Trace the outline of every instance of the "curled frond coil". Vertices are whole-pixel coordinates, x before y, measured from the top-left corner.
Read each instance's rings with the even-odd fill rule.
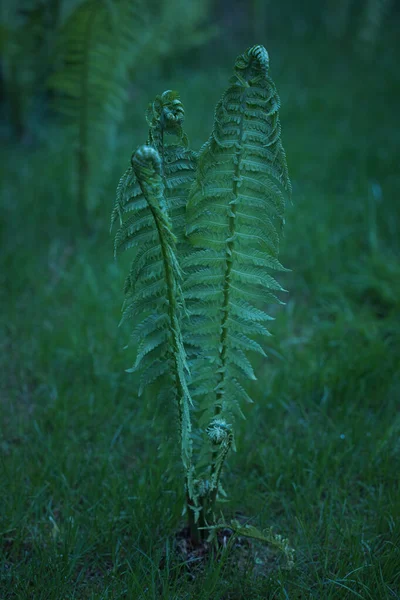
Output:
[[[206,431],[207,435],[212,444],[219,445],[226,441],[231,433],[231,426],[223,419],[215,419],[207,426]]]
[[[266,49],[260,45],[254,45],[236,59],[234,67],[234,73],[241,83],[247,86],[255,84],[259,76],[268,76],[269,66],[269,55]]]
[[[153,145],[159,152],[164,142],[163,137],[164,133],[177,136],[180,142],[184,147],[188,147],[188,139],[182,127],[185,115],[184,108],[177,91],[168,90],[157,96],[154,101],[150,103],[146,112],[146,119],[149,125],[149,135],[148,144]]]
[[[141,146],[137,151],[132,154],[131,163],[134,170],[139,179],[144,179],[149,173],[161,175],[161,160],[157,151],[153,148],[149,146]]]

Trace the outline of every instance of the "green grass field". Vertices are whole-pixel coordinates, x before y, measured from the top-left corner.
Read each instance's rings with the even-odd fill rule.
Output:
[[[169,88],[179,89],[186,108],[188,130],[193,148],[198,148],[211,130],[214,106],[225,86],[235,52],[212,74],[211,86],[205,72],[179,68],[166,78],[138,82],[124,135],[111,156],[103,156],[112,166],[91,233],[86,234],[80,223],[71,184],[70,160],[58,143],[62,136],[54,125],[39,147],[10,144],[1,154],[2,233],[1,280],[0,599],[157,599],[248,600],[257,599],[379,600],[400,598],[400,261],[400,176],[398,160],[400,76],[394,54],[381,54],[379,67],[339,53],[332,62],[332,52],[322,46],[297,57],[289,48],[275,62],[271,48],[271,70],[282,99],[281,121],[293,188],[293,204],[289,209],[280,259],[291,271],[280,278],[287,290],[285,306],[271,308],[275,316],[267,362],[258,361],[258,380],[251,391],[256,402],[247,412],[247,421],[238,425],[237,453],[230,458],[224,482],[230,498],[224,512],[241,511],[261,527],[270,526],[289,539],[296,551],[295,568],[287,572],[279,562],[258,579],[231,570],[224,557],[190,582],[171,558],[171,539],[182,524],[183,489],[171,407],[159,406],[151,395],[137,399],[135,378],[124,371],[133,364],[133,349],[123,350],[129,333],[117,328],[129,255],[114,263],[108,226],[118,176],[128,167],[131,151],[147,137],[142,113],[155,94]],[[166,556],[166,568],[159,570],[160,557]]]

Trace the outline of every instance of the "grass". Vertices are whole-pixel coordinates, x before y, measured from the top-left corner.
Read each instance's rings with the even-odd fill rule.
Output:
[[[319,45],[296,61],[282,50],[275,70],[271,48],[272,71],[282,98],[283,137],[294,186],[294,205],[289,207],[281,257],[284,264],[293,270],[282,278],[287,289],[286,306],[277,309],[268,361],[258,363],[259,380],[251,390],[256,401],[237,434],[238,453],[231,456],[224,482],[231,502],[223,510],[240,510],[261,526],[273,525],[296,549],[296,567],[290,572],[279,566],[255,582],[248,573],[232,573],[226,560],[208,565],[204,574],[189,582],[171,558],[171,538],[181,524],[182,480],[169,406],[157,406],[151,396],[138,400],[135,379],[123,370],[131,366],[132,352],[122,350],[128,334],[118,330],[123,281],[130,256],[114,263],[108,225],[116,181],[127,165],[132,148],[146,136],[141,113],[154,95],[172,86],[182,90],[193,147],[199,147],[211,127],[213,108],[225,85],[227,69],[216,70],[210,90],[204,71],[193,74],[189,88],[186,68],[177,69],[173,80],[138,83],[136,97],[91,235],[85,234],[77,219],[67,155],[57,145],[62,136],[55,126],[39,149],[12,145],[2,155],[3,248],[1,269],[2,311],[0,476],[0,599],[41,599],[257,599],[379,600],[400,598],[400,415],[400,322],[399,205],[400,179],[395,159],[399,136],[395,123],[400,82],[394,57],[384,53],[379,70],[340,53],[328,70],[331,50]],[[157,568],[163,555],[167,566]]]

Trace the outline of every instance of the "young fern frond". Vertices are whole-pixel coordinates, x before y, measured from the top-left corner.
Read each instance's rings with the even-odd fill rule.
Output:
[[[164,194],[171,219],[174,233],[178,241],[178,248],[180,256],[188,254],[188,246],[184,239],[185,227],[185,210],[189,187],[194,179],[197,162],[197,153],[188,148],[188,139],[183,129],[184,109],[177,92],[169,90],[155,98],[146,111],[146,118],[149,125],[149,132],[147,145],[156,149],[160,157],[161,163],[161,171],[164,188]],[[118,186],[115,204],[111,218],[111,228],[117,219],[122,223],[123,216],[135,207],[142,196],[140,187],[132,167],[130,167],[121,178]],[[172,143],[168,143],[167,137],[173,136],[177,140]]]
[[[183,300],[180,286],[181,274],[176,254],[175,239],[165,201],[160,158],[156,150],[149,146],[142,146],[132,156],[132,169],[141,191],[142,196],[136,207],[131,207],[135,220],[118,231],[116,249],[122,249],[133,246],[137,249],[132,263],[133,267],[125,287],[126,298],[123,315],[123,319],[134,315],[136,324],[133,334],[138,345],[136,362],[130,371],[139,371],[141,376],[139,394],[150,384],[166,373],[170,376],[171,395],[175,395],[177,400],[181,446],[181,455],[186,475],[186,484],[188,495],[193,497],[192,447],[190,409],[192,402],[187,383],[187,379],[189,371],[182,339],[180,322],[183,309]]]
[[[284,221],[285,202],[291,191],[285,155],[280,138],[279,99],[275,86],[269,75],[269,60],[267,51],[261,46],[254,46],[236,59],[234,74],[229,86],[216,107],[214,127],[209,139],[200,151],[196,180],[192,187],[187,209],[187,232],[191,243],[200,250],[190,255],[183,265],[188,274],[184,286],[186,301],[193,316],[191,342],[206,350],[199,354],[192,371],[195,386],[201,385],[203,417],[202,422],[206,423],[215,418],[231,419],[234,412],[241,414],[240,401],[248,402],[250,398],[242,385],[245,379],[255,379],[255,375],[247,354],[250,350],[265,356],[263,348],[253,337],[269,335],[264,323],[271,319],[264,311],[265,303],[277,300],[275,293],[283,289],[271,275],[271,270],[284,270],[278,261],[279,237]],[[213,451],[212,478],[217,471],[218,453]]]

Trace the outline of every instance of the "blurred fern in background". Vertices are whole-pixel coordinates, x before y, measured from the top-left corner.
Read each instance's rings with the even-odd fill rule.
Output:
[[[49,86],[58,94],[56,108],[67,116],[75,131],[75,143],[77,152],[78,190],[78,201],[83,220],[87,211],[97,207],[99,199],[98,190],[93,189],[92,173],[98,186],[102,184],[98,169],[92,167],[101,163],[103,172],[107,167],[107,161],[102,160],[105,149],[112,149],[116,126],[123,116],[125,104],[128,97],[128,86],[130,77],[146,64],[156,61],[172,52],[206,40],[208,36],[198,31],[199,22],[206,16],[207,5],[203,3],[201,11],[197,8],[182,11],[178,2],[164,2],[157,6],[143,1],[133,3],[129,0],[120,0],[116,2],[87,0],[75,10],[61,32],[58,45],[59,61],[60,66],[49,80]],[[181,27],[185,35],[177,35]]]
[[[64,118],[67,147],[76,154],[77,203],[82,222],[87,222],[89,214],[99,205],[101,187],[105,180],[99,175],[106,173],[113,164],[112,157],[117,127],[124,115],[131,80],[139,73],[187,50],[205,43],[216,33],[216,27],[208,24],[211,1],[183,5],[178,1],[151,2],[124,0],[82,0],[60,0],[29,2],[19,0],[11,7],[3,8],[1,14],[0,36],[2,74],[5,100],[13,129],[21,137],[29,131],[29,115],[36,100],[40,97]]]
[[[86,220],[86,211],[91,209],[97,204],[97,193],[89,194],[90,181],[94,164],[101,165],[101,171],[106,170],[110,160],[104,160],[105,153],[109,155],[116,126],[123,114],[123,108],[127,98],[127,88],[129,69],[132,62],[132,49],[135,45],[141,23],[139,6],[127,0],[112,3],[105,1],[87,0],[74,11],[62,29],[57,43],[56,64],[55,71],[49,79],[48,85],[56,94],[55,109],[66,115],[73,132],[72,143],[77,155],[78,189],[78,202],[83,220]],[[97,181],[100,169],[96,168]]]
[[[43,95],[45,88],[45,80],[49,70],[49,57],[54,41],[55,30],[57,29],[60,17],[59,11],[60,3],[55,1],[48,3],[38,0],[16,0],[15,3],[0,3],[0,44],[2,91],[3,101],[5,101],[5,112],[13,132],[20,139],[29,133],[31,113],[37,98]]]

